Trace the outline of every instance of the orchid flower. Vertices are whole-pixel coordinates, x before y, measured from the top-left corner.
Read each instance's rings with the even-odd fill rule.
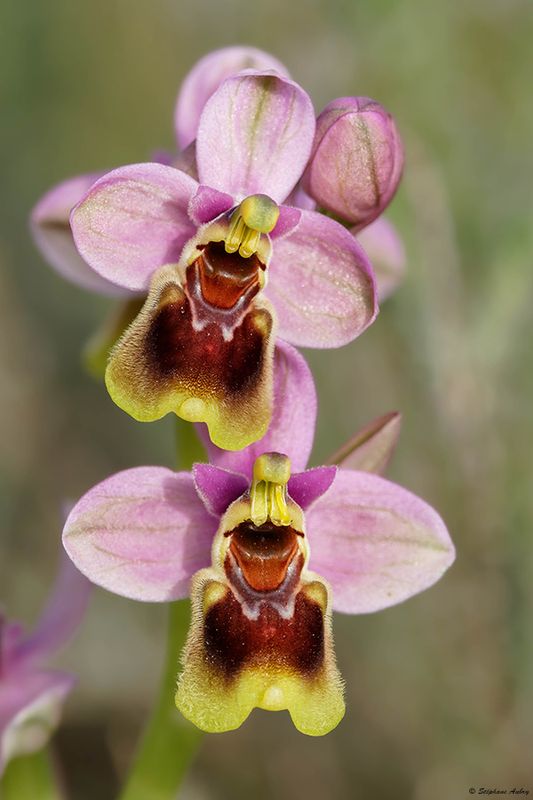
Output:
[[[272,413],[272,363],[276,336],[297,346],[336,347],[355,339],[373,320],[377,312],[373,273],[369,261],[352,235],[341,225],[326,216],[284,204],[307,166],[315,131],[315,116],[310,98],[295,82],[275,71],[246,70],[224,80],[204,105],[199,120],[195,146],[198,181],[177,168],[153,163],[130,165],[113,171],[97,180],[71,213],[71,225],[78,252],[99,276],[133,293],[149,291],[144,307],[111,352],[105,380],[113,401],[137,420],[152,421],[172,411],[188,421],[206,422],[213,442],[227,449],[240,449],[264,436]]]
[[[162,467],[140,467],[117,473],[90,490],[71,511],[63,533],[64,546],[77,567],[95,583],[122,596],[144,601],[171,601],[191,595],[192,619],[175,700],[183,715],[204,731],[219,732],[239,727],[255,706],[267,710],[288,710],[297,729],[309,735],[323,735],[336,726],[344,714],[342,681],[335,662],[331,626],[331,610],[354,614],[374,612],[400,602],[432,585],[453,561],[454,549],[443,521],[429,505],[410,492],[375,474],[334,465],[307,469],[316,415],[316,396],[310,372],[302,356],[283,342],[277,350],[274,416],[265,438],[240,452],[221,451],[206,438],[211,464],[196,464],[191,472],[175,472]],[[360,463],[383,467],[397,438],[399,418],[395,414],[376,422],[354,441],[342,457],[357,461],[354,452],[366,445]],[[279,402],[283,398],[299,398],[297,403]]]
[[[31,214],[31,229],[36,243],[45,258],[61,276],[85,289],[110,296],[130,298],[130,292],[101,276],[87,265],[75,247],[69,222],[70,214],[73,208],[84,196],[95,181],[108,171],[102,170],[69,178],[50,189],[37,203]],[[176,101],[174,119],[177,148],[176,154],[160,151],[154,154],[153,160],[159,163],[171,164],[187,171],[195,172],[194,155],[185,150],[196,137],[200,114],[206,102],[219,85],[228,77],[244,69],[273,69],[283,75],[288,75],[287,69],[273,56],[256,48],[237,46],[215,50],[199,60],[185,77]]]
[[[73,675],[43,667],[42,664],[68,641],[79,626],[88,602],[91,584],[74,566],[68,558],[64,555],[56,584],[34,632],[27,636],[19,623],[9,621],[0,615],[0,776],[10,758],[39,750],[45,745],[59,720],[63,703],[76,681]]]

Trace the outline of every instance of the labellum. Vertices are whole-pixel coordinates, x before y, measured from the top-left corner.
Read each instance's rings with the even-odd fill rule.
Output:
[[[254,707],[275,711],[288,709],[297,730],[310,735],[322,735],[334,728],[344,715],[342,682],[336,666],[332,643],[330,589],[322,578],[308,570],[309,553],[303,510],[288,496],[287,485],[290,475],[289,458],[276,453],[267,453],[255,460],[252,488],[230,506],[222,518],[212,549],[212,567],[200,571],[193,577],[191,594],[193,618],[184,655],[184,670],[179,680],[176,703],[182,714],[207,732],[221,732],[239,727]]]

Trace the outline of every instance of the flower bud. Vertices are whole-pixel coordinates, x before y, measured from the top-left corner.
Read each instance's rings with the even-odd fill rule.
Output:
[[[317,120],[317,127],[312,154],[303,179],[303,187],[317,202],[320,206],[360,229],[378,217],[390,202],[398,185],[403,165],[403,151],[399,135],[391,115],[376,101],[363,97],[346,97],[337,99],[328,104]]]

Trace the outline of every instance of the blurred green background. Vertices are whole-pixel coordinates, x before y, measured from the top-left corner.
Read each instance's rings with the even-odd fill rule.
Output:
[[[67,176],[143,160],[157,147],[173,148],[172,107],[179,83],[196,59],[211,49],[234,43],[251,43],[277,55],[311,94],[318,112],[331,97],[360,93],[378,99],[395,114],[407,148],[405,179],[389,213],[406,239],[408,278],[364,337],[340,351],[308,352],[317,380],[321,406],[314,459],[317,463],[372,417],[395,408],[404,412],[404,428],[390,476],[438,507],[458,547],[458,562],[437,586],[404,604],[376,615],[334,618],[338,657],[347,685],[348,716],[336,731],[320,741],[295,733],[286,715],[256,712],[239,732],[206,738],[181,794],[191,800],[356,798],[458,800],[472,787],[533,788],[531,760],[533,671],[532,408],[531,307],[533,303],[532,155],[533,109],[531,101],[533,18],[529,0],[399,0],[319,0],[238,2],[143,0],[4,0],[0,12],[1,169],[0,258],[1,478],[0,600],[14,616],[33,621],[53,577],[59,542],[61,505],[115,470],[141,464],[174,464],[172,420],[142,426],[125,416],[80,366],[80,350],[106,312],[107,302],[66,283],[47,267],[32,245],[26,224],[30,209],[45,190]],[[164,647],[164,608],[133,603],[97,590],[85,626],[59,663],[80,673],[80,685],[67,707],[64,730],[54,740],[76,800],[111,800],[127,765],[158,682]]]

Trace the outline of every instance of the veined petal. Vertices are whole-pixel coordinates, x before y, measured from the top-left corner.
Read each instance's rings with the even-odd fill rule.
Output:
[[[161,266],[178,260],[183,246],[196,230],[187,215],[188,204],[198,185],[194,179],[175,168],[153,163],[126,166],[115,170],[100,178],[74,209],[71,216],[71,225],[76,245],[81,254],[94,270],[117,285],[135,291],[147,290],[154,271]]]
[[[344,713],[342,682],[336,668],[331,636],[330,608],[327,587],[317,575],[307,574],[295,599],[291,615],[281,615],[266,601],[254,617],[247,615],[231,588],[222,580],[215,569],[203,570],[194,578],[191,593],[192,605],[192,622],[183,658],[184,670],[179,679],[175,703],[185,717],[206,732],[220,732],[238,728],[255,707],[273,711],[288,709],[296,728],[307,735],[324,735],[336,727]]]
[[[18,645],[15,655],[18,662],[37,661],[45,658],[53,653],[70,639],[78,627],[85,613],[89,600],[92,586],[88,579],[82,575],[65,553],[62,553],[60,568],[52,593],[33,633]]]
[[[262,437],[269,424],[272,408],[272,368],[275,332],[275,320],[267,300],[255,298],[228,338],[214,309],[207,308],[208,317],[200,327],[194,317],[190,297],[184,292],[175,264],[157,272],[147,301],[141,312],[111,353],[106,375],[106,384],[113,401],[138,421],[152,421],[172,412],[189,421],[207,423],[212,441],[225,449],[239,449]]]
[[[306,516],[312,567],[332,585],[334,610],[350,613],[368,613],[396,604],[427,588],[437,581],[454,560],[454,548],[444,523],[434,509],[412,493],[378,476],[361,472],[339,470],[336,480],[328,492],[310,508]]]
[[[230,504],[245,492],[249,485],[249,481],[242,475],[210,464],[198,463],[193,466],[193,473],[196,489],[200,498],[209,512],[218,518],[226,511]]]
[[[89,490],[74,507],[67,520],[63,534],[63,540],[66,551],[78,569],[96,584],[120,595],[143,601],[167,601],[187,597],[191,575],[209,562],[210,545],[218,523],[205,509],[197,495],[192,476],[188,473],[175,473],[168,469],[157,467],[139,467],[115,474]]]
[[[247,69],[262,70],[273,70],[288,77],[288,72],[282,63],[268,53],[253,47],[234,46],[216,50],[207,54],[196,63],[183,82],[177,101],[175,112],[175,125],[178,144],[183,149],[196,138],[200,116],[207,101],[222,82],[230,76]]]
[[[373,420],[359,431],[329,459],[327,463],[336,464],[341,468],[381,474],[385,471],[395,450],[399,437],[401,425],[401,414],[397,412],[390,412]]]
[[[378,295],[380,302],[391,296],[401,283],[404,278],[406,269],[406,258],[403,243],[395,227],[385,217],[380,217],[371,224],[359,231],[355,228],[352,230],[368,256],[375,273],[378,290]]]
[[[74,676],[54,671],[29,671],[17,670],[2,678],[0,682],[0,777],[9,759],[34,752],[44,747],[58,724],[63,704],[66,696],[76,682]]]
[[[279,203],[287,197],[301,175],[310,153],[315,129],[315,121],[313,107],[308,95],[295,83],[275,73],[248,72],[226,79],[206,104],[201,116],[197,138],[197,163],[201,182],[232,195],[238,199],[257,193],[266,194]]]
[[[277,339],[274,356],[274,401],[272,418],[266,434],[260,440],[238,452],[228,452],[217,447],[210,441],[204,426],[199,426],[199,433],[208,452],[210,462],[226,469],[243,474],[250,480],[254,462],[257,457],[266,452],[278,452],[286,454],[290,459],[293,471],[305,470],[312,449],[317,409],[317,397],[312,374],[304,358],[294,348]]]
[[[313,152],[302,180],[304,188],[321,206],[344,220],[361,228],[376,219],[388,205],[396,190],[401,176],[403,161],[402,143],[393,118],[379,103],[367,97],[342,97],[330,102],[318,118]]]
[[[66,279],[86,289],[106,295],[119,296],[128,293],[94,271],[80,255],[74,243],[69,222],[69,217],[73,207],[78,203],[102,173],[92,173],[71,178],[54,187],[43,196],[32,211],[31,218],[31,230],[36,244],[46,260]]]
[[[302,211],[301,221],[295,231],[285,238],[276,241],[269,267],[269,280],[265,291],[276,309],[279,325],[279,336],[294,345],[323,348],[342,346],[355,338],[371,324],[377,313],[376,289],[371,265],[362,249],[351,234],[338,223],[316,212]]]

